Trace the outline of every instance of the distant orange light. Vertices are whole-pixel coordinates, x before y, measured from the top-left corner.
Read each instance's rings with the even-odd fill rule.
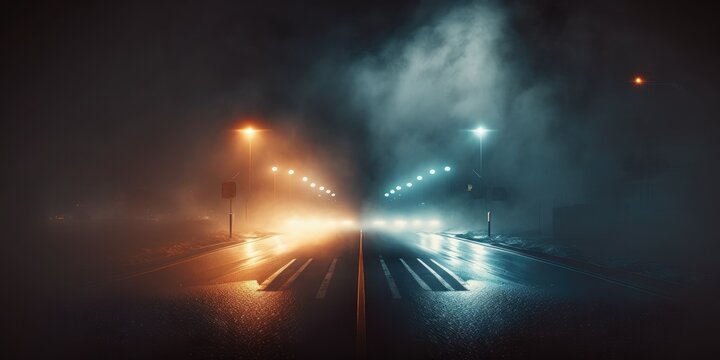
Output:
[[[256,131],[256,130],[251,127],[248,127],[243,130],[244,133],[249,136],[253,136]]]
[[[634,84],[638,86],[643,85],[645,83],[645,79],[639,76],[638,76],[634,78]]]

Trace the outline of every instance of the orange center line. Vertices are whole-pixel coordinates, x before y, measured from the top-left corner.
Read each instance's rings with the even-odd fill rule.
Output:
[[[357,317],[356,340],[356,354],[358,359],[365,359],[366,336],[365,315],[365,299],[364,276],[364,265],[362,239],[362,230],[360,230],[359,260],[358,271],[357,309]]]

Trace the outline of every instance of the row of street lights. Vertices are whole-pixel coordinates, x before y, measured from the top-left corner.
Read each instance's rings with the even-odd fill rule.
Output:
[[[249,225],[249,199],[251,194],[252,184],[252,152],[253,138],[260,130],[259,130],[249,126],[248,127],[236,130],[242,134],[248,139],[247,166],[247,181],[245,191],[245,215],[244,217],[246,226]],[[230,235],[232,238],[232,220],[233,216],[232,205],[232,198],[235,197],[235,187],[234,182],[229,182],[232,186],[232,194],[224,195],[222,196],[230,199],[230,211],[229,215],[230,219]],[[335,199],[336,195],[331,189],[318,185],[311,181],[310,188],[317,188],[323,193]],[[276,178],[275,174],[280,170],[277,166],[274,166],[270,169],[273,173],[273,196],[275,201],[276,191]],[[295,174],[295,169],[288,169],[287,173],[290,177]],[[309,178],[306,176],[302,176],[302,182],[308,182]],[[241,172],[237,172],[231,179],[234,180]],[[322,197],[322,194],[317,195]]]
[[[387,198],[397,193],[399,196],[399,192],[403,190],[403,188],[407,188],[408,189],[413,187],[413,182],[407,182],[404,187],[402,185],[397,185],[383,195]],[[451,167],[446,165],[441,169],[445,172],[451,172]],[[428,174],[432,176],[438,172],[433,168],[428,170]],[[419,182],[424,180],[424,177],[421,175],[419,175],[414,178]]]
[[[317,195],[321,197],[323,193],[328,196],[334,198],[336,197],[336,193],[332,191],[329,187],[325,187],[324,185],[320,185],[310,180],[309,176],[301,176],[301,181],[305,183],[309,183],[309,188],[319,190],[320,194]],[[280,170],[278,166],[272,166],[271,170],[273,174],[273,195],[275,199],[276,189],[276,176],[279,171]],[[294,169],[288,169],[287,172],[288,176],[292,176],[296,173]]]
[[[480,179],[481,183],[484,181],[483,176],[483,141],[486,136],[490,131],[490,130],[482,126],[481,125],[471,131],[480,139],[480,151],[479,170],[476,174]],[[388,198],[394,195],[403,189],[403,185],[398,185],[384,193],[384,197]],[[434,175],[438,172],[434,169],[429,169],[428,174],[430,175]],[[444,166],[443,170],[446,172],[450,172],[452,167],[448,166]],[[405,188],[411,188],[413,185],[412,181],[405,184]],[[422,181],[424,179],[422,175],[418,175],[415,179],[418,181]]]

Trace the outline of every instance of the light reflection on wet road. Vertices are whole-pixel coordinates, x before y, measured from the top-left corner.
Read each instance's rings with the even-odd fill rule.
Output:
[[[366,296],[367,355],[371,358],[430,358],[523,357],[544,354],[575,356],[647,355],[662,350],[664,355],[682,352],[669,344],[678,343],[677,331],[658,331],[679,324],[677,306],[671,302],[585,274],[466,241],[429,234],[399,233],[365,233],[363,250]],[[85,354],[107,357],[241,357],[245,358],[288,357],[346,358],[355,355],[359,234],[353,231],[323,235],[282,235],[226,248],[137,276],[113,282],[95,297],[55,313],[45,331],[53,335],[55,355]]]

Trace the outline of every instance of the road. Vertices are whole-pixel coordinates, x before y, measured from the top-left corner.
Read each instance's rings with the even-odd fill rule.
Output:
[[[678,358],[699,351],[696,323],[678,302],[578,271],[476,243],[431,234],[347,231],[327,234],[279,235],[222,249],[107,281],[93,295],[69,301],[50,313],[37,336],[50,341],[26,350],[28,357],[69,356],[116,358],[347,358],[364,355],[370,358],[466,358],[493,357],[514,358],[545,355],[576,357],[621,357],[659,355]]]

